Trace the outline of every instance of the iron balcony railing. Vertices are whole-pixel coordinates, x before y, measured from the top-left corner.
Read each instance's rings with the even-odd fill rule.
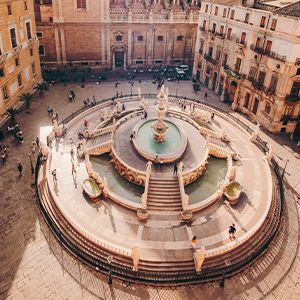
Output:
[[[286,56],[283,56],[276,53],[272,51],[267,50],[261,47],[256,46],[255,44],[251,44],[250,47],[250,49],[259,54],[267,56],[279,61],[286,62]]]

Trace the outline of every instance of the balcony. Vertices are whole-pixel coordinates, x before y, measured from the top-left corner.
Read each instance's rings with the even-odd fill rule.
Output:
[[[37,40],[39,39],[35,36],[31,37],[28,41],[29,46],[31,44],[32,44]]]
[[[283,56],[276,53],[272,51],[269,51],[261,47],[257,47],[255,44],[251,44],[250,47],[250,49],[259,54],[264,55],[265,55],[279,61],[285,62],[286,60],[286,56]]]
[[[15,55],[21,51],[22,47],[22,45],[20,45],[16,46],[16,47],[12,49],[11,53],[13,54],[11,55]]]
[[[199,26],[199,30],[202,31],[206,32],[206,28],[202,26]]]
[[[221,39],[224,39],[225,38],[225,34],[224,33],[216,32],[215,31],[215,35]]]
[[[297,116],[287,115],[282,115],[281,119],[279,120],[282,122],[297,121],[299,121],[300,117],[300,116],[296,117]]]
[[[246,43],[247,45],[246,41],[238,39],[236,39],[236,43],[240,46],[242,47],[246,47]]]
[[[243,79],[247,77],[243,74],[241,74],[240,75],[239,70],[236,69],[232,70],[228,65],[224,65],[223,67],[225,72],[230,75],[238,79]]]
[[[289,102],[296,102],[300,100],[300,95],[286,95],[285,99]]]
[[[8,54],[7,53],[3,53],[5,54],[0,55],[0,64],[4,63],[6,60]]]
[[[217,60],[212,58],[210,55],[206,54],[204,55],[204,59],[213,64],[214,65],[218,65],[218,61]]]

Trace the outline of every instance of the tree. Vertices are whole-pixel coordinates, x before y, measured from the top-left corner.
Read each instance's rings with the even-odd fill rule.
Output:
[[[28,93],[23,93],[20,97],[21,101],[24,101],[25,103],[25,107],[28,112],[30,109],[31,102],[33,97],[32,94]]]
[[[11,123],[13,126],[16,122],[16,118],[17,110],[11,106],[12,107],[9,107],[6,111],[7,115],[10,117]]]
[[[39,91],[41,96],[43,95],[43,92],[48,90],[49,88],[48,84],[44,81],[44,82],[40,83],[39,82],[35,88],[35,89]]]

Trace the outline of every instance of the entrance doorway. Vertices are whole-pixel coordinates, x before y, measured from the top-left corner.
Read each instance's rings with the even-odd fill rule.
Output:
[[[295,128],[293,136],[294,136],[294,139],[298,141],[299,139],[300,141],[300,122],[297,122],[296,128]]]
[[[206,75],[205,82],[205,86],[208,87],[209,85],[209,77],[210,76]]]
[[[237,88],[237,83],[234,81],[232,81],[229,88],[228,95],[228,102],[232,103],[234,101],[235,95]]]
[[[218,76],[217,72],[215,72],[213,78],[212,89],[214,92],[216,88],[217,76]]]
[[[252,109],[252,113],[255,114],[256,114],[258,109],[259,103],[259,99],[257,98],[255,98],[253,108]]]
[[[115,54],[115,68],[122,68],[124,65],[124,51],[116,51]]]

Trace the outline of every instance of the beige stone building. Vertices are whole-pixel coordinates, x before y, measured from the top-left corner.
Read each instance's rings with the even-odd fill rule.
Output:
[[[17,106],[20,102],[20,95],[27,92],[31,92],[35,86],[41,79],[40,64],[38,50],[38,41],[36,37],[34,11],[33,1],[29,0],[25,1],[21,0],[9,0],[5,1],[0,1],[0,115],[2,115],[9,106]]]
[[[35,2],[37,32],[40,42],[40,52],[42,64],[57,65],[62,64],[88,66],[92,68],[109,69],[125,69],[129,68],[186,63],[192,65],[195,46],[200,0],[100,0],[44,0]]]
[[[227,5],[218,4],[221,2],[214,1],[214,3],[208,2],[203,2],[199,16],[199,23],[193,72],[198,79],[220,96],[221,101],[230,102],[233,108],[240,111],[257,121],[270,131],[276,133],[285,133],[293,134],[299,138],[300,90],[300,22],[299,15],[295,15],[295,9],[289,9],[294,13],[289,13],[286,6],[272,10],[258,9],[253,8],[253,3],[244,1],[243,4]]]

